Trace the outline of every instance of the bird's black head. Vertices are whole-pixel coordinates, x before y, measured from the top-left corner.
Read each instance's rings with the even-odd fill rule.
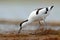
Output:
[[[28,21],[28,19],[24,21],[23,20],[20,24],[20,28],[21,27],[23,23]]]

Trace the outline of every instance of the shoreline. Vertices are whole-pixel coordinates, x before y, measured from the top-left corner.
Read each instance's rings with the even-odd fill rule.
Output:
[[[0,19],[0,24],[13,24],[17,25],[21,23],[23,21],[21,20],[8,20]],[[60,21],[48,21],[50,22],[46,21],[47,24],[51,26],[60,26]],[[33,22],[35,23],[32,23],[32,25],[37,24],[37,22]],[[43,24],[42,23],[42,25],[43,25]]]

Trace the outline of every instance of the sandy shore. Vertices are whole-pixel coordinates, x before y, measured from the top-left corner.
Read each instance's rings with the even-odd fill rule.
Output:
[[[31,34],[16,34],[12,33],[8,34],[0,34],[0,40],[60,40],[60,31],[48,30],[45,31],[41,33]]]
[[[60,40],[60,29],[59,31],[53,30],[44,30],[46,31],[38,32],[40,31],[36,32],[35,33],[35,34],[30,33],[30,34],[25,33],[27,34],[22,33],[24,34],[19,34],[11,32],[12,33],[6,34],[0,33],[0,40]],[[3,23],[6,24],[4,23],[10,24],[14,24],[18,25],[21,21],[17,21],[7,20],[0,20],[0,23],[3,24]],[[60,22],[55,21],[51,22],[53,21],[49,22],[47,22],[48,25],[53,26],[60,26]]]

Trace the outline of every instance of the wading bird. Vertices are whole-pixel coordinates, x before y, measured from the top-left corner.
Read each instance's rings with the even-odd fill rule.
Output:
[[[51,7],[40,8],[36,9],[33,11],[32,12],[27,19],[27,20],[21,22],[20,24],[20,28],[18,32],[19,33],[20,33],[23,27],[35,21],[38,21],[40,24],[40,20],[43,20],[46,25],[45,21],[46,17],[50,14],[49,12],[51,11],[54,6],[49,6]]]

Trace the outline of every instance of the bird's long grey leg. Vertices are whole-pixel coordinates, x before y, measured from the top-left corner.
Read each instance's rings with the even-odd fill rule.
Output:
[[[39,27],[41,23],[40,22],[39,20]]]
[[[19,30],[18,33],[19,34],[21,32],[22,28],[21,26]]]
[[[40,20],[39,23],[40,30],[43,30],[45,28],[42,26],[42,22]]]
[[[43,20],[44,22],[44,26],[47,26],[47,22],[46,24],[45,20]]]
[[[47,22],[46,24],[45,20],[43,20],[44,22],[44,30],[47,30]]]

